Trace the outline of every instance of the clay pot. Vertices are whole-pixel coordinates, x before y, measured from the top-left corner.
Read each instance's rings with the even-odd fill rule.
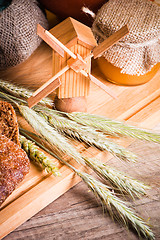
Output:
[[[57,0],[59,1],[51,0],[47,0],[49,1],[43,0],[39,0],[39,1],[42,5],[42,6],[56,15],[62,20],[68,17],[72,17],[85,24],[89,26],[91,26],[93,22],[93,21],[92,17],[87,14],[86,14],[81,10],[83,6],[87,7],[95,13],[97,13],[98,9],[105,3],[106,3],[106,0]]]

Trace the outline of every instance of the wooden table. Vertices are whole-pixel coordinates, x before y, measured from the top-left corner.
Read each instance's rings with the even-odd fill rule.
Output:
[[[126,230],[123,226],[118,223],[112,221],[108,214],[103,214],[101,207],[92,194],[82,182],[81,182],[60,197],[16,229],[3,239],[5,240],[32,239],[43,239],[47,240],[52,239],[95,239],[130,240],[139,239],[131,232]],[[142,86],[129,88],[130,87],[117,86],[107,82],[100,73],[95,63],[93,66],[93,73],[113,90],[118,94],[118,102],[112,99],[97,87],[91,84],[91,92],[88,98],[88,111],[114,118],[127,120],[143,127],[152,128],[156,126],[156,130],[160,132],[160,87],[159,74],[152,80],[148,83]],[[135,208],[136,212],[146,220],[149,219],[153,226],[152,228],[156,236],[156,240],[160,237],[160,173],[160,145],[156,144],[136,141],[128,148],[139,155],[139,161],[135,164],[129,164],[121,162],[114,158],[111,159],[106,153],[101,153],[101,158],[106,159],[112,167],[114,166],[132,176],[152,186],[152,189],[147,192],[149,195],[133,202],[128,203]],[[1,78],[7,79],[11,79],[16,82],[35,88],[47,80],[51,75],[51,50],[44,43],[26,62],[13,69],[1,73]],[[123,141],[119,142],[127,147],[131,142],[127,140]],[[69,181],[78,182],[73,174]],[[33,205],[29,210],[33,212]],[[21,216],[23,215],[23,210]]]

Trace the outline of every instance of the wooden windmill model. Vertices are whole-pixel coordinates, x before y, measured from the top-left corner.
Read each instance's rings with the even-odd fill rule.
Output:
[[[33,106],[46,96],[56,89],[57,93],[57,97],[56,104],[59,110],[64,111],[85,111],[85,98],[89,92],[90,80],[100,87],[105,91],[112,96],[113,95],[107,86],[97,79],[90,73],[91,69],[91,59],[92,57],[96,58],[101,56],[106,50],[118,41],[128,33],[128,28],[125,26],[105,40],[98,46],[92,32],[90,28],[83,24],[77,21],[72,18],[68,18],[62,22],[49,31],[45,30],[42,26],[38,25],[37,30],[37,34],[49,45],[53,48],[53,77],[50,79],[38,89],[34,92],[32,96],[28,99],[28,103],[29,107]]]

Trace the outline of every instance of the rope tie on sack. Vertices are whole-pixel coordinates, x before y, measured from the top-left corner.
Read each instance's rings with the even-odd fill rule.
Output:
[[[81,10],[85,13],[89,15],[94,19],[96,16],[96,14],[88,8],[83,6]]]

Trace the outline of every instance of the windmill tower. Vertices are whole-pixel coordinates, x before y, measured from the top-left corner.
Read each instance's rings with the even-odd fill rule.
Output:
[[[53,48],[53,77],[49,80],[36,91],[32,94],[34,95],[28,99],[28,103],[29,107],[32,107],[44,97],[51,93],[52,91],[56,89],[57,97],[55,101],[58,110],[70,112],[73,111],[86,111],[85,97],[89,95],[90,81],[91,80],[109,94],[113,97],[113,95],[106,85],[101,82],[92,75],[91,74],[91,59],[92,57],[96,58],[101,56],[106,49],[110,47],[128,33],[128,28],[125,26],[117,32],[110,37],[105,40],[98,47],[92,32],[90,28],[70,17],[65,20],[50,30],[49,32],[39,25],[38,24],[37,30],[37,34],[48,44]]]

